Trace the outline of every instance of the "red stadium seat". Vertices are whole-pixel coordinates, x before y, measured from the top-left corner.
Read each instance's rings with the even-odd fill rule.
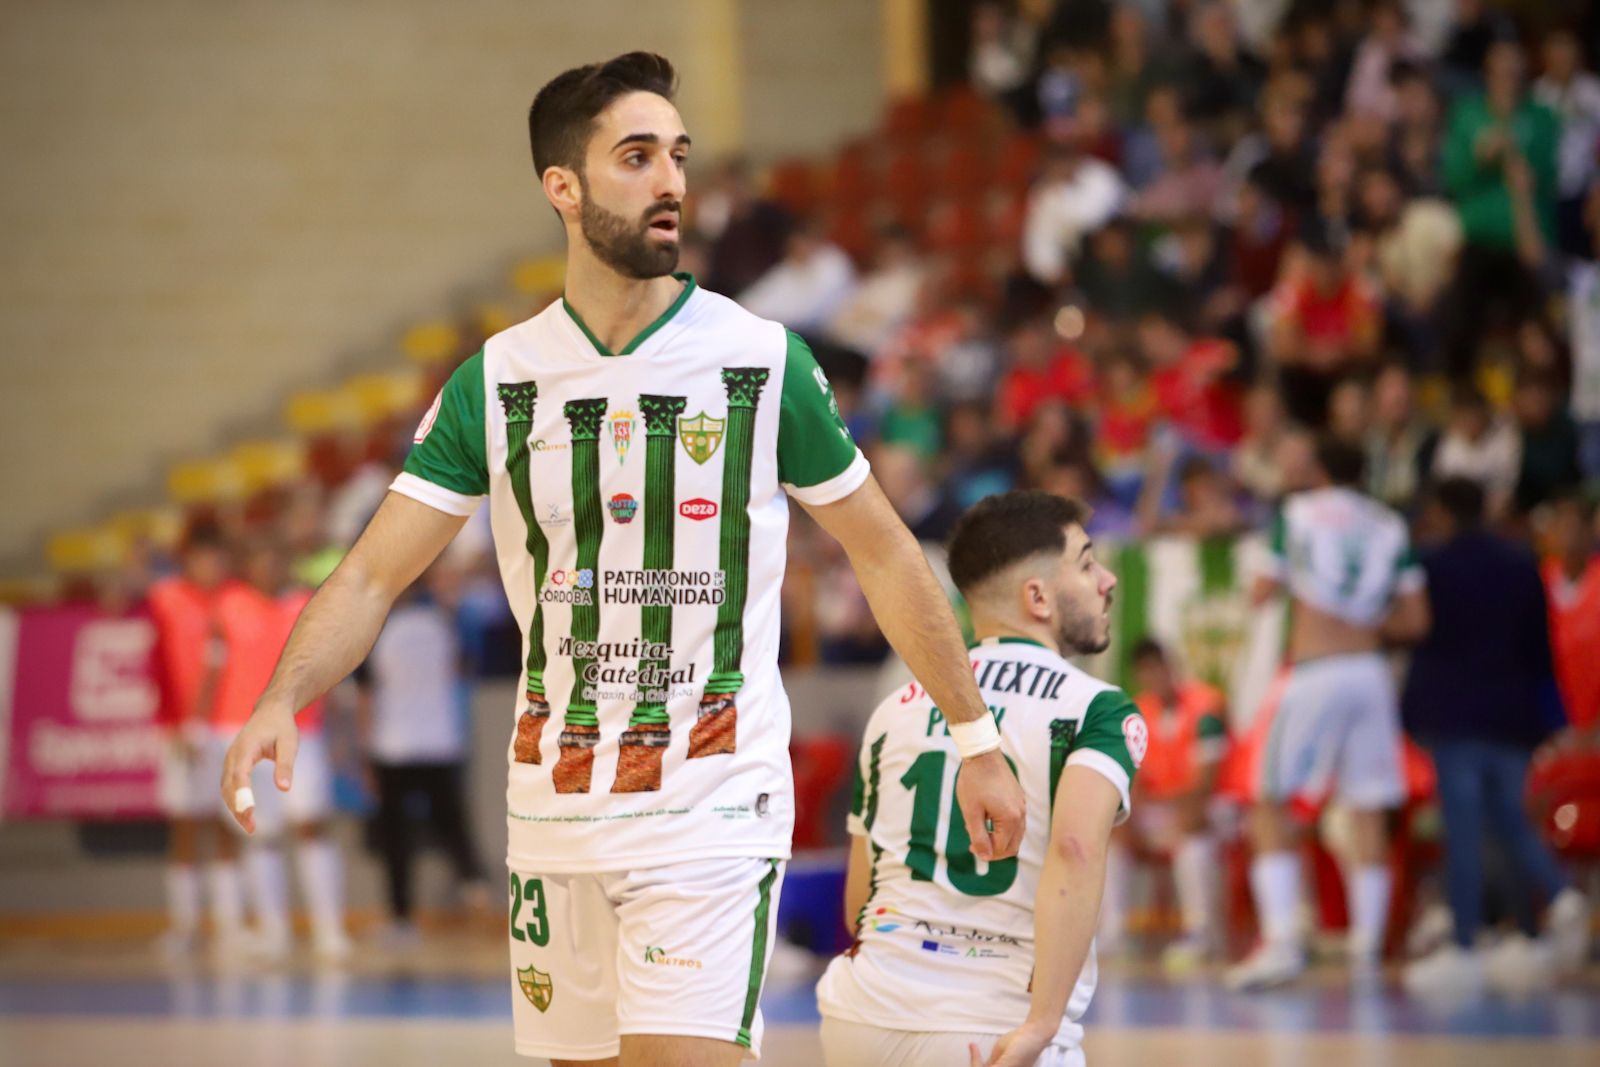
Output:
[[[996,170],[998,181],[1010,189],[1026,188],[1035,178],[1041,154],[1041,142],[1036,134],[1020,132],[1012,134],[1001,147]]]
[[[969,86],[961,85],[944,91],[937,100],[938,123],[941,131],[960,135],[969,140],[976,140],[988,128],[1002,121],[1003,117],[997,109]]]
[[[796,849],[825,847],[829,842],[829,802],[850,779],[854,750],[851,739],[836,735],[793,739],[790,748],[795,787],[795,825],[793,843]]]
[[[796,216],[809,216],[818,203],[820,184],[811,163],[803,159],[789,159],[776,164],[771,173],[770,192],[772,197]]]
[[[920,96],[900,98],[892,102],[883,123],[883,132],[889,139],[899,142],[917,142],[931,132],[935,121],[935,107],[928,98]]]

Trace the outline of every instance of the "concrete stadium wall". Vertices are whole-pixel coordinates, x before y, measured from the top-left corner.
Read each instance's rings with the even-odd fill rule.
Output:
[[[684,68],[683,112],[705,155],[745,142],[758,156],[822,149],[872,124],[882,103],[877,5],[856,0],[682,0],[673,4],[594,0],[578,5],[530,0],[273,0],[68,0],[60,3],[0,5],[0,232],[0,435],[6,508],[0,510],[0,569],[28,567],[49,527],[97,518],[107,505],[157,500],[167,463],[220,444],[233,427],[275,427],[285,394],[384,359],[405,324],[443,309],[462,287],[498,281],[512,256],[559,248],[559,228],[537,194],[526,149],[525,110],[536,87],[561,68],[636,47],[664,51]]]

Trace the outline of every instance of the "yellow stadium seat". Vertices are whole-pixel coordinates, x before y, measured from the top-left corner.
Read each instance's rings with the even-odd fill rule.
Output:
[[[359,427],[363,422],[361,408],[355,397],[341,389],[300,392],[291,397],[285,408],[285,420],[290,428],[298,434],[312,435]]]
[[[50,565],[56,572],[64,574],[80,574],[117,566],[125,557],[128,545],[115,529],[108,526],[67,529],[56,534],[47,541],[46,554]]]
[[[514,267],[511,276],[511,285],[517,291],[526,295],[535,296],[561,292],[564,288],[565,260],[558,256],[548,256],[521,261]]]
[[[164,506],[128,510],[117,513],[106,524],[128,542],[140,539],[146,540],[163,549],[170,549],[176,546],[182,535],[184,519],[181,509],[173,506]]]
[[[390,372],[358,375],[346,382],[342,388],[359,410],[363,426],[369,426],[388,418],[414,409],[420,404],[423,376],[419,368],[404,368]]]
[[[253,493],[266,489],[284,485],[299,479],[304,474],[306,450],[303,442],[294,439],[248,441],[235,446],[228,458],[240,473],[247,493]]]
[[[238,500],[247,495],[248,489],[243,471],[229,458],[192,461],[178,464],[169,474],[168,491],[174,502],[184,505],[209,502]]]
[[[402,350],[410,361],[425,364],[439,362],[449,358],[458,348],[460,342],[459,333],[449,321],[439,320],[417,325],[408,330],[402,339]]]

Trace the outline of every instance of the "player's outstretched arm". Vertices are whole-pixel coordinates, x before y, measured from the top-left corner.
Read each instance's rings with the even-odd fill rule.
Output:
[[[275,785],[282,791],[290,788],[298,735],[293,717],[357,667],[371,649],[394,600],[451,541],[467,519],[445,513],[391,491],[351,551],[304,608],[292,632],[265,693],[259,699],[250,718],[230,746],[225,758],[221,788],[225,805],[245,831],[254,832],[253,803],[241,804],[240,791],[248,789],[252,767],[265,758],[275,761]]]
[[[1035,964],[1029,1014],[1021,1026],[1000,1038],[986,1064],[1017,1067],[1033,1064],[1057,1033],[1095,932],[1104,888],[1106,857],[1110,836],[1121,801],[1117,787],[1101,773],[1087,766],[1066,765],[1053,809],[1051,837],[1035,902]],[[973,1045],[970,1060],[975,1067],[982,1063]]]
[[[844,548],[875,617],[892,647],[904,660],[951,724],[975,722],[990,715],[975,684],[969,659],[950,605],[913,535],[897,515],[872,476],[853,492],[835,503],[804,507]],[[1021,840],[1026,813],[1022,789],[997,748],[963,761],[957,780],[957,794],[976,857],[989,860],[1015,856]]]

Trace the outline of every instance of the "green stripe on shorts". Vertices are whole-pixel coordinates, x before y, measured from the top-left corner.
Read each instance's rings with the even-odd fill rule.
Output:
[[[750,1029],[756,1015],[763,978],[768,935],[771,889],[778,875],[778,861],[770,859],[770,869],[760,882],[758,889],[758,901],[755,911],[753,944],[746,999],[741,1023],[735,1042],[748,1049],[752,1044]]]

